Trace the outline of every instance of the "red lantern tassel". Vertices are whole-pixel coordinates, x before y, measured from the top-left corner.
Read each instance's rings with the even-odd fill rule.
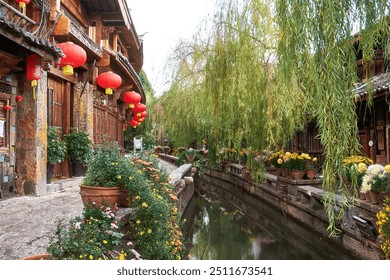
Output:
[[[37,80],[32,80],[31,83],[33,95],[33,99],[35,100],[36,98],[36,94]]]

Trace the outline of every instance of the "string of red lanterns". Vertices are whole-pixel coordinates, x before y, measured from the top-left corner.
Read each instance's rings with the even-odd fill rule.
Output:
[[[140,103],[142,98],[140,94],[134,91],[130,91],[132,92],[125,92],[122,97],[123,101],[128,104],[129,104],[129,108],[134,108],[135,104]]]
[[[132,108],[133,116],[129,123],[133,128],[135,128],[140,125],[147,115],[146,111],[147,107],[143,104],[139,102],[134,105],[134,108]]]

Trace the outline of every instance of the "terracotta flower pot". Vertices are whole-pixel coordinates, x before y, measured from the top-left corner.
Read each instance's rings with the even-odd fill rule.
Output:
[[[314,179],[315,179],[316,173],[316,171],[311,169],[307,170],[306,171],[306,177],[311,180]]]
[[[33,255],[22,258],[22,260],[48,260],[50,256],[50,254],[36,254],[38,255]]]
[[[293,170],[291,171],[291,175],[295,181],[296,179],[297,181],[302,180],[305,175],[305,171],[303,170]]]
[[[84,204],[85,205],[89,203],[94,202],[96,205],[101,206],[106,204],[112,207],[114,207],[118,205],[118,201],[120,194],[120,187],[109,187],[87,186],[80,186],[80,193],[82,200]]]
[[[374,204],[378,204],[378,200],[377,196],[375,192],[370,190],[369,193],[371,199],[371,203]]]
[[[186,157],[189,163],[192,163],[196,156],[195,154],[191,155],[192,154],[186,154]]]

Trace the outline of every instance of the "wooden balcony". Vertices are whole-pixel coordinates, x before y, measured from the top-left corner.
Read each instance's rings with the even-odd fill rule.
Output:
[[[4,23],[5,24],[11,28],[18,30],[22,30],[22,29],[28,32],[33,33],[36,22],[31,19],[12,6],[8,4],[2,0],[0,0],[0,23]]]

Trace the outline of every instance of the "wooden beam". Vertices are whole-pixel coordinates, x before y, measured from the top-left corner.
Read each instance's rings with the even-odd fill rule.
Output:
[[[107,52],[103,52],[103,58],[99,61],[97,62],[97,66],[100,66],[101,67],[110,65],[110,56]]]
[[[14,66],[16,66],[22,59],[22,58],[6,52],[1,50],[0,51],[0,60],[2,63],[1,62],[0,73],[0,78],[1,78],[13,70]]]
[[[61,15],[58,20],[55,26],[51,35],[56,36],[61,36],[68,35],[70,31],[70,20],[67,16],[63,15]]]
[[[53,66],[52,67],[51,65],[50,70],[48,73],[56,77],[58,77],[74,84],[77,84],[79,82],[77,77],[72,76],[64,75],[60,69]]]

